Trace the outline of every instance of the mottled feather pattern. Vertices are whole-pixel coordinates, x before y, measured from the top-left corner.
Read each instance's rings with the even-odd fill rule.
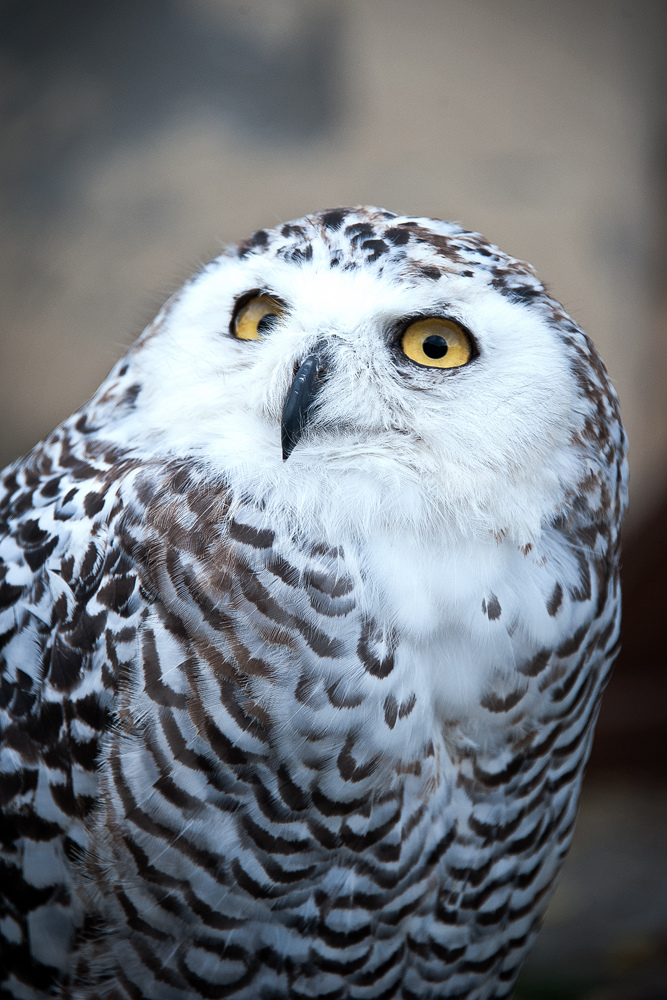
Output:
[[[2,996],[37,1000],[53,994],[74,1000],[219,998],[476,998],[509,997],[568,850],[597,711],[619,638],[618,531],[625,500],[625,445],[615,396],[592,344],[537,281],[531,269],[457,226],[366,209],[340,209],[259,233],[212,264],[175,298],[83,410],[4,474],[0,533],[2,884]],[[281,460],[273,409],[305,348],[298,336],[286,343],[284,372],[267,361],[266,394],[248,402],[227,448],[224,419],[208,445],[210,409],[163,426],[164,373],[151,374],[157,350],[171,361],[173,325],[198,329],[198,309],[221,308],[205,284],[233,267],[239,284],[214,332],[242,373],[255,346],[232,343],[227,328],[235,294],[264,286],[268,285],[287,300],[280,273],[366,272],[381,291],[399,285],[398,314],[412,315],[437,286],[474,280],[515,314],[538,317],[558,346],[568,388],[579,400],[561,420],[548,477],[554,495],[537,520],[511,499],[495,508],[481,484],[473,504],[431,488],[432,465],[406,460],[400,375],[390,377],[398,400],[389,420],[371,398],[356,428],[334,395],[345,368],[332,346],[321,408],[290,459]],[[346,435],[330,479],[322,455],[338,423]],[[428,372],[407,372],[410,387],[428,405]],[[426,499],[415,493],[413,523],[404,495],[415,489],[414,465]],[[242,464],[245,422],[258,438]],[[371,497],[353,530],[359,488]],[[382,458],[388,434],[396,432],[396,457]]]

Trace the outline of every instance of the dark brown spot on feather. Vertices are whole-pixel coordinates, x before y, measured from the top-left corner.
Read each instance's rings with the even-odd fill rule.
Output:
[[[269,241],[269,234],[264,230],[258,230],[245,240],[239,243],[237,248],[238,256],[242,258],[254,250],[260,250],[266,247]]]
[[[410,715],[416,703],[416,694],[412,693],[407,701],[401,703],[398,714],[400,720]]]
[[[48,660],[48,681],[57,691],[69,692],[78,684],[84,664],[84,654],[78,649],[72,648],[56,631]]]
[[[101,704],[97,693],[92,692],[74,702],[74,708],[77,716],[93,729],[99,732],[106,732],[111,726],[114,718],[112,712],[106,707]],[[53,723],[63,716],[61,708],[57,703],[52,703],[51,708],[58,708],[58,712],[54,714]]]
[[[390,729],[393,729],[396,723],[398,716],[398,705],[394,695],[389,695],[385,700],[383,704],[385,721],[387,725]]]
[[[23,587],[11,585],[4,582],[0,585],[0,610],[4,610],[12,606],[19,598],[23,592]]]
[[[58,544],[58,537],[54,536],[45,544],[35,548],[30,548],[25,550],[25,558],[32,571],[35,572],[43,565],[56,548]]]
[[[232,539],[257,549],[269,549],[273,546],[275,538],[274,532],[268,529],[260,530],[252,527],[248,525],[239,523],[233,519],[230,522],[229,534]]]
[[[244,697],[237,682],[219,676],[218,681],[222,703],[241,730],[249,732],[254,736],[264,742],[268,741],[267,731],[270,726],[270,718],[266,712],[248,698]]]
[[[388,251],[389,247],[385,241],[381,239],[367,239],[362,244],[362,248],[371,251],[367,258],[368,262],[371,263],[375,261]]]
[[[277,771],[277,785],[279,793],[284,802],[291,810],[299,812],[305,810],[308,806],[308,796],[292,779],[289,774],[285,765],[281,764]]]
[[[314,697],[316,697],[319,687],[319,682],[310,676],[303,674],[296,686],[294,694],[296,700],[302,704],[311,705]]]
[[[560,583],[556,583],[552,594],[547,603],[547,611],[550,616],[555,616],[560,608],[562,603],[563,595],[563,591]]]
[[[419,267],[419,273],[423,276],[431,280],[438,280],[442,275],[442,273],[437,267],[423,265]]]
[[[352,750],[354,746],[354,741],[353,737],[349,736],[337,759],[337,764],[339,772],[344,780],[355,783],[363,780],[371,775],[376,769],[380,760],[380,754],[376,755],[367,762],[359,765],[352,755]]]
[[[399,806],[386,822],[362,834],[354,832],[345,821],[342,825],[340,835],[343,844],[351,850],[358,853],[367,850],[385,838],[395,827],[401,818],[402,810]]]
[[[326,229],[335,230],[339,229],[348,214],[352,210],[343,208],[324,212],[321,216],[321,220],[323,225]]]
[[[177,692],[163,682],[158,653],[154,634],[151,629],[145,628],[142,633],[141,655],[145,682],[145,689],[150,698],[158,704],[167,707],[184,707],[186,702],[185,695]]]
[[[334,800],[328,797],[316,787],[312,791],[312,802],[316,809],[323,815],[327,817],[338,816],[347,816],[357,812],[369,804],[367,797],[353,799],[345,801]]]
[[[295,587],[299,586],[300,580],[300,575],[299,571],[280,555],[274,553],[266,564],[266,569],[291,587]]]
[[[371,640],[377,643],[382,639],[371,622],[367,621],[362,624],[361,632],[357,647],[357,654],[366,671],[373,676],[382,679],[388,676],[394,670],[394,658],[392,653],[378,655],[370,649]]]
[[[135,589],[136,583],[136,578],[129,576],[118,576],[112,578],[109,582],[99,589],[96,596],[99,603],[111,610],[121,614],[126,610],[128,602]]]
[[[287,238],[295,237],[304,238],[305,234],[304,230],[301,226],[292,224],[284,224],[280,230],[282,235]]]
[[[489,620],[497,620],[501,614],[501,607],[495,594],[491,593],[488,601],[483,598],[482,605],[482,612],[488,616]]]
[[[306,586],[310,586],[319,591],[334,599],[345,596],[351,592],[354,586],[352,580],[348,577],[344,575],[343,576],[319,570],[309,570],[304,575],[304,582]]]
[[[410,239],[410,233],[407,229],[403,228],[392,227],[386,231],[384,235],[390,242],[396,246],[406,245]]]
[[[560,658],[564,658],[576,653],[579,649],[588,631],[589,627],[586,623],[577,629],[573,635],[567,639],[557,648],[556,653]]]
[[[489,711],[495,713],[503,713],[509,711],[517,705],[525,695],[527,688],[519,689],[503,697],[497,694],[491,693],[483,697],[480,704]]]
[[[364,700],[363,695],[359,692],[346,690],[346,685],[343,679],[339,679],[327,687],[326,690],[329,700],[334,707],[342,709],[349,709],[358,707]]]
[[[535,677],[545,669],[549,662],[551,655],[551,651],[547,649],[542,649],[533,657],[528,661],[522,664],[517,667],[520,673],[530,677]]]
[[[366,222],[357,222],[349,225],[345,228],[345,235],[349,237],[352,241],[357,240],[361,237],[371,237],[374,233],[373,226]]]
[[[205,735],[211,748],[219,759],[224,763],[232,766],[245,764],[247,760],[246,756],[241,749],[232,742],[219,728],[211,718],[207,716],[205,722]]]

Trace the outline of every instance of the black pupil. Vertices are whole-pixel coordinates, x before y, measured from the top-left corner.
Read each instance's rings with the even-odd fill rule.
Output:
[[[442,336],[436,335],[430,335],[423,341],[423,352],[428,358],[436,360],[444,357],[448,350],[448,345],[446,341]]]
[[[257,332],[262,335],[265,334],[271,330],[278,318],[276,314],[272,313],[268,313],[258,321],[257,328]]]

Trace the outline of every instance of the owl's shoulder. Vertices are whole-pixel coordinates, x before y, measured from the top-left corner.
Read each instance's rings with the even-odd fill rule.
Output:
[[[79,905],[69,894],[72,859],[81,857],[88,844],[87,824],[98,801],[100,740],[114,723],[122,668],[109,637],[121,637],[143,606],[132,557],[123,547],[116,530],[124,510],[119,490],[124,468],[122,458],[101,446],[78,415],[2,474],[0,488],[0,757],[5,836],[0,864],[4,866],[9,939],[30,954],[32,968],[47,977],[53,975],[53,964],[67,971],[70,934],[84,916]],[[25,937],[26,920],[52,929],[28,943]]]
[[[4,471],[0,496],[0,661],[1,686],[0,719],[3,745],[13,752],[17,775],[12,785],[16,808],[24,808],[23,797],[33,790],[42,770],[59,772],[54,785],[59,815],[50,818],[64,829],[81,818],[92,805],[98,739],[111,722],[119,681],[112,657],[99,655],[109,633],[118,634],[142,604],[133,561],[114,530],[121,518],[123,506],[119,489],[119,456],[82,444],[83,436],[74,423],[61,427],[27,456]],[[89,776],[78,785],[91,787],[78,798],[65,776],[74,770]]]

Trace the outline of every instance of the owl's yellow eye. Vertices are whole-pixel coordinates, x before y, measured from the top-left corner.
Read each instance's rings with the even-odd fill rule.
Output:
[[[235,337],[242,340],[255,340],[260,339],[270,331],[273,326],[284,314],[284,307],[274,299],[267,295],[256,295],[246,302],[238,312],[233,322],[233,327],[232,331]]]
[[[469,337],[461,327],[452,320],[433,317],[417,321],[409,325],[403,334],[400,342],[402,350],[409,359],[420,365],[434,368],[447,369],[461,367],[471,360],[473,353],[473,346]]]

